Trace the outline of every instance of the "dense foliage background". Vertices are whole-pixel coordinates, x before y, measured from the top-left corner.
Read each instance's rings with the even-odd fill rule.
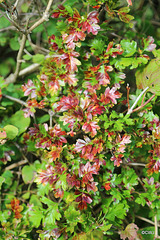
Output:
[[[149,240],[160,238],[158,228],[160,224],[160,205],[159,198],[160,186],[159,179],[160,157],[160,52],[159,48],[160,44],[160,4],[158,0],[139,1],[129,0],[87,0],[83,1],[75,0],[54,1],[50,0],[27,1],[23,0],[11,1],[0,0],[0,98],[0,186],[1,190],[0,229],[0,239],[61,239],[84,240],[97,239],[116,240],[121,239],[138,240],[142,239]]]

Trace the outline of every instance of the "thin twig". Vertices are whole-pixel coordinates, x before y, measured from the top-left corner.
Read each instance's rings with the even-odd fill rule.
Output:
[[[148,87],[146,87],[137,98],[133,105],[132,106],[128,111],[126,115],[131,114],[132,113],[134,108],[137,104],[142,95],[150,88]]]
[[[126,87],[127,91],[127,99],[128,111],[130,109],[129,98],[129,94],[130,88],[128,82]]]
[[[21,60],[22,56],[26,41],[27,37],[25,34],[23,34],[22,39],[20,44],[20,48],[17,56],[17,61],[16,70],[14,74],[14,82],[15,82],[18,76],[20,69],[21,64]]]
[[[27,163],[29,161],[26,159],[24,160],[22,160],[16,163],[14,163],[9,166],[5,168],[5,172],[7,170],[10,170],[14,168],[18,167]]]
[[[155,95],[154,93],[150,99],[149,99],[143,104],[132,111],[133,112],[137,111],[147,105],[155,96]]]
[[[155,227],[155,236],[154,236],[156,240],[157,238],[160,239],[160,236],[158,236],[158,226],[159,226],[157,222],[157,216],[155,215],[154,219],[155,225],[154,223]]]
[[[20,71],[18,76],[20,76],[18,77],[24,76],[28,74],[32,73],[37,70],[39,69],[40,65],[41,64],[35,63],[31,65]]]
[[[19,0],[16,0],[15,5],[14,3],[14,8],[16,8],[18,4]]]
[[[35,28],[42,24],[43,22],[48,21],[49,15],[49,11],[53,2],[53,0],[49,0],[48,4],[47,5],[46,9],[41,19],[40,19],[29,28],[27,32],[28,33],[32,32]]]
[[[140,166],[145,167],[147,165],[143,163],[127,163],[127,165],[136,166]]]
[[[146,193],[147,191],[147,189],[144,185],[141,179],[139,177],[137,178],[141,185],[145,191]]]
[[[0,28],[0,32],[2,32],[10,30],[14,30],[15,32],[16,28],[15,26],[9,26],[1,29]]]
[[[151,23],[154,25],[160,26],[160,22],[152,20]]]
[[[146,218],[136,215],[135,216],[135,217],[144,221],[151,224],[151,225],[155,225],[156,224],[152,221]],[[158,224],[157,225],[159,228],[160,226],[159,224]]]
[[[11,96],[9,96],[5,94],[2,95],[2,96],[13,101],[25,106],[27,106],[27,104],[23,101],[19,99],[15,98]]]

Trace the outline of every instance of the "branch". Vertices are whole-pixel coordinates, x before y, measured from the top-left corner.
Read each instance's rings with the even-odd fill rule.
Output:
[[[154,235],[155,239],[160,239],[160,236],[158,236],[158,227],[159,225],[157,223],[157,216],[155,215],[154,219],[155,225],[154,223],[155,227],[155,237]]]
[[[154,93],[150,99],[149,99],[143,104],[132,111],[133,112],[137,111],[147,105],[155,96],[155,95]]]
[[[37,70],[38,70],[38,69],[40,66],[40,64],[36,63],[33,64],[20,71],[18,76],[20,76],[20,77],[31,73]]]
[[[9,166],[5,168],[5,172],[7,170],[11,170],[12,169],[20,166],[23,165],[29,161],[25,159],[25,160],[20,161],[16,163],[14,163]]]
[[[146,164],[142,163],[127,163],[127,165],[132,166],[139,166],[146,167]]]
[[[133,105],[132,106],[128,111],[126,115],[131,114],[132,113],[134,108],[137,104],[142,95],[150,88],[148,87],[146,87],[137,98]]]
[[[15,98],[11,96],[5,95],[7,94],[2,94],[2,96],[13,101],[25,106],[27,106],[27,104],[23,101],[19,99]]]
[[[26,41],[27,37],[27,36],[23,34],[22,39],[20,44],[20,48],[17,56],[17,61],[16,70],[14,74],[14,82],[15,82],[18,76],[20,69],[20,68],[22,61],[21,60],[22,56]]]
[[[127,91],[127,101],[128,109],[130,109],[129,98],[129,94],[130,88],[128,82],[126,87]]]
[[[46,21],[48,21],[49,15],[49,11],[51,6],[53,2],[53,0],[49,0],[48,4],[44,13],[41,19],[40,19],[35,23],[28,29],[27,34],[28,34],[37,27],[41,24]]]
[[[20,44],[20,48],[17,56],[17,60],[16,69],[14,74],[10,74],[8,78],[7,77],[5,83],[7,84],[12,82],[13,83],[15,82],[18,76],[20,69],[22,61],[22,59],[21,61],[22,56],[26,41],[27,37],[25,34],[23,34],[22,39]]]
[[[152,221],[146,218],[136,215],[135,217],[144,221],[151,224],[151,225],[155,225],[156,224]],[[159,223],[157,226],[160,227]]]

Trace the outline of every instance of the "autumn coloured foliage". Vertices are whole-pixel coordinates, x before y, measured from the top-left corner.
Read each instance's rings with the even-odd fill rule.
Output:
[[[26,185],[24,188],[26,193],[22,194],[17,186],[16,198],[11,196],[11,201],[6,204],[2,210],[0,217],[2,228],[0,232],[4,239],[10,239],[14,231],[14,226],[18,225],[15,236],[33,240],[32,233],[36,232],[37,239],[125,239],[143,239],[140,222],[138,222],[135,215],[141,219],[148,218],[140,208],[147,209],[150,219],[156,219],[159,212],[159,196],[160,144],[160,122],[159,117],[152,108],[159,96],[158,79],[159,68],[155,67],[155,63],[159,65],[160,52],[151,36],[142,37],[139,42],[131,38],[122,37],[121,40],[109,39],[106,31],[114,33],[114,29],[108,26],[109,21],[118,21],[122,26],[127,24],[127,29],[133,28],[133,16],[128,13],[135,1],[127,0],[123,6],[117,1],[103,1],[89,0],[83,2],[83,9],[77,8],[72,8],[66,4],[58,6],[51,15],[57,29],[48,39],[49,45],[49,53],[43,63],[39,75],[33,79],[29,79],[21,85],[25,102],[23,110],[17,110],[17,115],[12,117],[8,125],[1,128],[0,137],[1,145],[6,146],[16,139],[22,148],[21,153],[23,157],[30,159],[22,169],[22,179]],[[11,160],[14,151],[5,146],[5,151],[0,159],[3,165]],[[137,90],[130,92],[127,75],[128,71],[132,73]],[[25,126],[20,135],[13,127],[19,129],[15,122],[16,116],[23,119]],[[12,179],[12,172],[2,173],[2,183],[8,178]],[[106,19],[101,19],[101,10],[105,11]],[[9,189],[5,185],[3,189]]]

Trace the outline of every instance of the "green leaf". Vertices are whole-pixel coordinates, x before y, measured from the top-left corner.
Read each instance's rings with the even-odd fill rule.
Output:
[[[37,194],[40,196],[44,196],[46,194],[47,195],[49,191],[50,189],[51,191],[51,188],[48,182],[46,185],[38,184],[37,188],[38,186],[38,190]]]
[[[36,63],[42,64],[44,60],[45,56],[42,54],[37,54],[33,56],[33,62]]]
[[[19,50],[20,46],[17,38],[11,38],[9,44],[10,42],[10,45],[11,49],[15,51]]]
[[[99,39],[94,39],[91,43],[90,45],[92,50],[93,52],[94,50],[94,54],[101,54],[104,50],[105,43],[101,40]]]
[[[6,125],[4,128],[5,132],[6,130],[7,138],[11,140],[15,138],[18,134],[18,128],[12,125]]]
[[[32,166],[24,166],[22,169],[22,176],[23,180],[26,184],[32,182],[34,177],[34,170]]]
[[[7,170],[0,176],[4,178],[5,178],[5,183],[6,187],[10,187],[8,186],[12,185],[13,181],[12,183],[12,179],[13,175],[11,171]]]
[[[44,196],[41,198],[41,200],[43,203],[48,205],[48,207],[54,206],[55,204],[53,201]]]
[[[121,131],[123,130],[123,126],[124,126],[122,122],[121,124],[121,122],[117,120],[114,125],[114,130],[122,132]]]
[[[21,6],[21,10],[26,13],[27,12],[30,5],[27,3],[23,3]]]
[[[43,123],[49,121],[50,117],[49,114],[45,114],[39,118],[38,119],[38,123]]]
[[[68,185],[67,186],[66,174],[62,174],[64,175],[60,175],[59,179],[56,183],[55,187],[56,189],[61,188],[65,191],[66,190]]]
[[[25,54],[24,56],[23,54],[23,59],[28,60],[32,59],[32,56],[27,54]]]
[[[53,204],[51,208],[49,208],[47,215],[44,221],[45,221],[46,224],[54,224],[56,220],[60,220],[61,217],[61,213],[60,215],[58,208],[58,203],[53,202]]]
[[[30,211],[29,218],[33,225],[34,226],[37,228],[38,228],[40,224],[42,219],[43,219],[43,214],[42,210],[39,209],[39,207],[35,206],[33,211]]]
[[[126,57],[129,57],[133,55],[137,50],[137,43],[135,41],[131,41],[131,42],[128,40],[123,39],[120,43],[122,47],[122,48],[124,51],[123,55]]]
[[[132,65],[133,59],[134,58],[121,58],[120,60],[116,61],[115,66],[117,67],[115,68],[124,69],[129,66]]]
[[[112,224],[107,224],[109,225],[104,225],[100,227],[101,230],[105,232],[106,232],[111,228]]]
[[[142,70],[138,70],[136,73],[136,80],[137,88],[142,89],[146,89],[144,88],[149,87],[148,91],[149,91],[159,96],[160,96],[160,62],[160,58],[154,58],[156,59],[152,59],[146,67]]]
[[[30,192],[27,192],[21,196],[23,197],[21,198],[25,199],[29,199],[30,195]]]
[[[75,222],[75,226],[76,225],[78,221],[78,217],[80,216],[80,211],[75,209],[75,207],[71,204],[68,209],[64,212],[65,218],[66,216],[67,221],[71,222]]]
[[[34,205],[35,206],[43,207],[42,206],[42,204],[38,196],[33,194],[32,195],[30,199],[29,203]]]
[[[9,120],[9,123],[14,125],[14,126],[18,128],[19,132],[18,135],[19,135],[24,132],[25,132],[28,127],[30,124],[30,118],[26,118],[24,117],[24,113],[21,109],[20,111],[17,111],[14,115],[13,114]]]
[[[140,194],[139,197],[136,198],[135,202],[142,205],[143,206],[145,206],[146,202],[146,201]]]

